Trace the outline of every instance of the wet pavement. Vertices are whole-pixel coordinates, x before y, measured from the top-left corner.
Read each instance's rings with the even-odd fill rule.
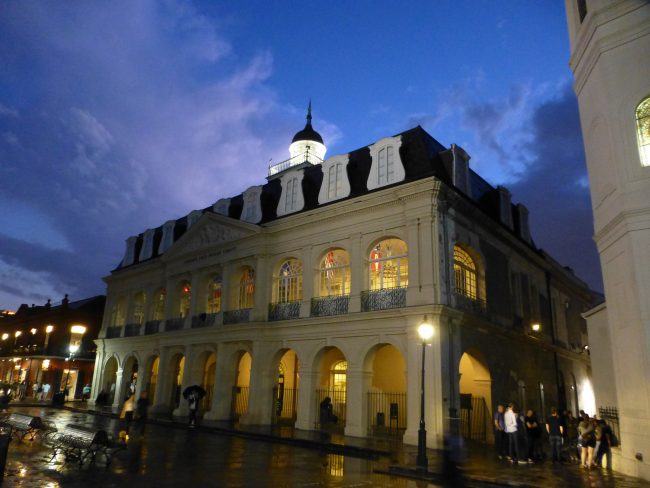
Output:
[[[275,443],[242,436],[247,432],[214,433],[214,429],[188,429],[182,424],[148,424],[145,436],[133,435],[126,450],[119,452],[109,467],[102,461],[92,464],[64,463],[62,457],[50,461],[51,451],[39,441],[12,441],[3,487],[42,487],[46,488],[91,486],[98,487],[153,486],[236,487],[363,487],[372,486],[417,487],[438,486],[438,483],[380,474],[394,465],[415,465],[416,448],[384,439],[367,441],[327,435],[322,438],[330,453],[315,448],[320,434],[300,433],[294,437],[312,442],[308,448],[285,441],[293,436],[290,429],[285,429]],[[650,483],[604,471],[585,471],[574,465],[554,465],[547,463],[515,466],[495,460],[490,449],[479,444],[468,448],[469,455],[463,469],[473,486],[502,486],[650,488]],[[110,433],[119,432],[119,420],[108,416],[41,406],[37,407],[13,407],[13,411],[42,417],[54,421],[59,428],[69,423],[81,424],[105,429]],[[368,459],[334,453],[331,444],[347,443],[363,449],[364,445],[379,451],[391,451],[390,455],[373,455]],[[431,449],[429,456],[432,471],[442,472],[442,454]],[[275,435],[270,430],[250,429],[249,434]]]

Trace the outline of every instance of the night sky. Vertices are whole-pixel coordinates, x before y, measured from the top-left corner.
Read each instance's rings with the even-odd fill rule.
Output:
[[[563,1],[473,1],[193,2],[166,0],[55,2],[6,1],[0,6],[0,308],[16,309],[21,303],[59,302],[66,292],[73,300],[106,292],[102,278],[121,262],[126,238],[264,182],[269,162],[285,160],[292,135],[304,126],[305,107],[312,97],[315,129],[322,134],[330,156],[345,153],[420,124],[444,145],[459,144],[472,156],[471,166],[491,183],[509,186],[515,203],[522,202],[530,208],[533,240],[598,291],[602,288],[598,257],[592,238],[593,227],[577,104],[573,91]]]

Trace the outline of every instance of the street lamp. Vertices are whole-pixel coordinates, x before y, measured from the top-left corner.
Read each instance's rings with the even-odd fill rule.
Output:
[[[47,356],[48,348],[50,334],[53,330],[55,328],[51,325],[47,325],[45,330],[46,332],[46,336],[44,346],[44,352]]]
[[[418,451],[416,463],[419,470],[428,471],[428,461],[426,453],[426,432],[424,415],[425,403],[425,350],[427,341],[431,339],[433,335],[433,325],[429,323],[425,314],[423,322],[418,327],[418,334],[422,342],[421,382],[420,409],[420,420],[418,434]]]
[[[72,364],[70,363],[68,366],[66,380],[64,384],[64,393],[66,397],[66,401],[69,393],[69,387],[68,385],[70,376],[70,372]],[[69,347],[70,355],[69,360],[72,362],[75,354],[79,349],[80,346],[77,344],[71,344]]]

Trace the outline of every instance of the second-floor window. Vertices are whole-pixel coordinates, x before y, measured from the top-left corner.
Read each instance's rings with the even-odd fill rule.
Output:
[[[242,270],[239,281],[238,305],[238,309],[246,309],[253,308],[254,304],[255,284],[255,273],[253,269],[249,267],[247,267]]]
[[[145,295],[142,291],[134,296],[133,319],[134,323],[139,324],[144,323],[145,313]]]
[[[276,303],[284,303],[302,300],[302,265],[299,260],[291,258],[286,260],[281,264],[275,282],[275,299]]]
[[[463,295],[474,300],[477,300],[477,271],[475,262],[467,252],[459,246],[455,244],[454,249],[454,262],[453,266],[454,270],[455,285],[454,290],[457,294]]]
[[[347,252],[341,249],[335,249],[327,252],[320,261],[320,288],[319,297],[350,295],[350,269],[349,256]]]
[[[165,317],[166,288],[159,288],[154,295],[153,301],[153,320],[163,320]]]
[[[125,319],[124,301],[124,297],[119,297],[113,305],[111,310],[110,325],[113,326],[119,326],[124,325]]]
[[[408,260],[407,247],[405,242],[399,239],[392,238],[384,240],[375,245],[372,250],[369,257],[369,266],[370,290],[377,290],[408,286]]]
[[[221,282],[218,278],[214,278],[209,281],[207,292],[207,302],[206,313],[217,313],[221,311],[221,303],[222,289]]]
[[[180,289],[179,312],[179,317],[187,317],[190,313],[191,296],[192,290],[190,283],[186,281],[181,283]]]

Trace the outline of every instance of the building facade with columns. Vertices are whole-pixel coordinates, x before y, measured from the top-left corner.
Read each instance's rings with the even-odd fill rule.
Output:
[[[533,244],[525,205],[514,205],[506,187],[494,188],[469,168],[469,155],[457,145],[446,148],[419,127],[382,139],[364,148],[325,159],[325,143],[312,127],[310,112],[306,126],[292,140],[289,160],[270,166],[266,183],[128,239],[123,261],[107,278],[106,316],[99,340],[93,392],[109,393],[116,408],[129,392],[148,392],[154,414],[181,416],[188,412],[181,391],[195,383],[208,391],[200,406],[204,421],[231,420],[246,424],[290,423],[301,429],[321,428],[326,421],[349,435],[366,436],[385,429],[399,429],[408,443],[416,443],[419,418],[422,343],[416,333],[424,318],[434,326],[434,336],[425,350],[425,417],[430,445],[439,445],[451,418],[460,418],[464,436],[490,440],[490,415],[497,403],[511,401],[545,414],[552,404],[576,410],[591,405],[586,330],[581,314],[590,306],[591,295],[584,283]]]

